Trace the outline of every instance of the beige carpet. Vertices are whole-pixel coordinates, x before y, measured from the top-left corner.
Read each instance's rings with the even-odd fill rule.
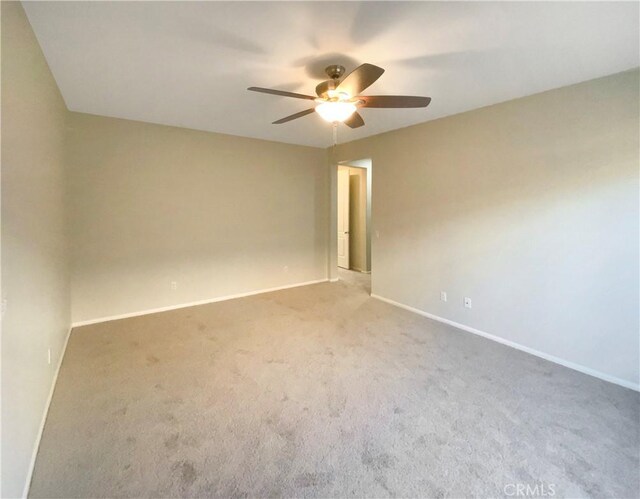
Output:
[[[515,495],[517,485],[560,497],[639,497],[639,430],[640,402],[638,394],[421,317],[368,297],[366,276],[343,273],[344,280],[74,329],[72,333],[47,421],[31,488],[32,497],[454,497]]]

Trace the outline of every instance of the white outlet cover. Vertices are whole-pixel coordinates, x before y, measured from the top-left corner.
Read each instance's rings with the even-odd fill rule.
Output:
[[[447,293],[445,291],[441,291],[440,296],[441,301],[446,302],[447,302]]]
[[[464,299],[464,304],[465,308],[467,308],[471,309],[472,307],[472,301],[470,298],[466,297]]]

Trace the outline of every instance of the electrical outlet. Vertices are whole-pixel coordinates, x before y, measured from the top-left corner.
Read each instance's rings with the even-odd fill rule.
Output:
[[[170,283],[171,290],[177,290],[177,281],[171,281],[171,285]]]
[[[49,348],[48,351],[48,363],[50,366],[51,362],[51,348]]]
[[[377,238],[381,237],[380,236],[380,233],[377,229],[375,232],[376,239]]]
[[[471,309],[472,307],[472,301],[470,298],[466,297],[464,299],[464,307],[467,308]]]
[[[289,267],[285,265],[283,268],[283,271],[286,273],[290,272],[289,271]]]
[[[447,302],[447,293],[445,291],[441,291],[440,296],[441,301],[443,302]]]
[[[2,299],[1,305],[1,309],[0,316],[3,317],[7,309],[7,299]]]

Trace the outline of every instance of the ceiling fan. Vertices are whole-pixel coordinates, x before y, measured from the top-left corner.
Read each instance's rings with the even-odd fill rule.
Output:
[[[330,65],[325,70],[330,79],[322,82],[316,86],[317,97],[285,91],[258,87],[249,87],[247,90],[282,96],[315,101],[316,105],[311,108],[277,120],[272,124],[282,124],[310,114],[315,111],[325,120],[332,123],[342,122],[353,129],[364,125],[364,121],[361,115],[357,112],[358,108],[424,108],[431,102],[431,97],[385,95],[377,96],[363,96],[359,94],[371,85],[384,73],[384,69],[372,64],[364,63],[345,76],[345,68],[340,65]]]

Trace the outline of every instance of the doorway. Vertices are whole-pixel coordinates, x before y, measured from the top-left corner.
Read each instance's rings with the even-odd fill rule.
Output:
[[[371,272],[371,159],[341,162],[337,166],[337,202],[336,211],[337,215],[336,226],[336,259],[338,268],[367,274]]]
[[[344,269],[350,269],[351,259],[350,243],[352,238],[350,232],[351,225],[350,220],[350,216],[352,212],[351,204],[352,200],[350,184],[350,168],[339,165],[338,174],[338,188],[337,211],[338,215],[337,224],[337,262],[338,266]]]

